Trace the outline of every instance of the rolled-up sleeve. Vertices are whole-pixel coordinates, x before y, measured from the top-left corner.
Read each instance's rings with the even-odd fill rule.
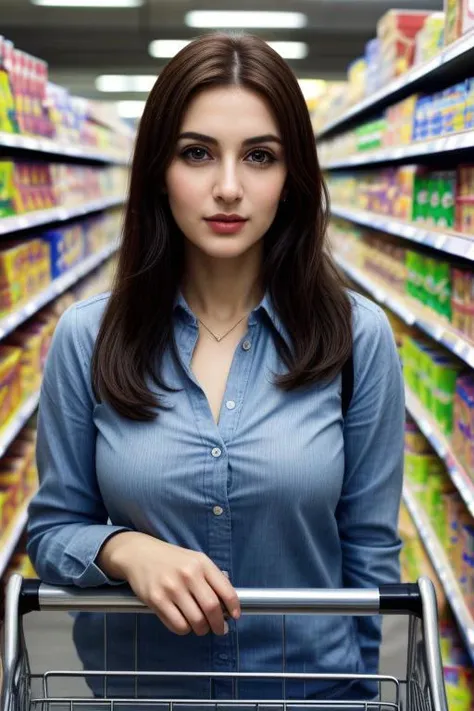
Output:
[[[94,401],[90,379],[90,357],[81,346],[77,319],[78,307],[73,305],[63,315],[58,323],[47,359],[41,392],[38,417],[37,458],[40,486],[29,507],[28,516],[28,553],[40,578],[50,584],[89,587],[117,582],[109,579],[96,564],[96,558],[103,544],[109,537],[127,528],[107,525],[108,515],[99,490],[95,466],[95,447],[96,433],[93,418]]]
[[[399,582],[399,554],[401,546],[398,534],[398,518],[403,476],[404,390],[401,366],[390,325],[382,310],[373,304],[361,307],[355,326],[354,361],[354,394],[344,425],[345,473],[343,489],[337,512],[337,517],[343,555],[343,578],[346,587],[377,587],[383,584]],[[376,617],[362,617],[358,619],[359,641],[366,673],[378,673],[381,619]]]

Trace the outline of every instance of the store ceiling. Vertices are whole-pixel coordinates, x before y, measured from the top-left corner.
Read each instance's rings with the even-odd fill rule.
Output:
[[[52,80],[66,86],[76,94],[94,98],[121,99],[142,99],[145,95],[133,93],[101,94],[95,87],[95,78],[101,74],[158,74],[165,60],[154,59],[148,55],[149,42],[156,39],[189,39],[201,32],[184,26],[184,15],[191,10],[287,10],[303,12],[308,18],[307,27],[299,30],[258,30],[259,34],[267,40],[295,40],[307,42],[310,52],[305,60],[289,61],[298,76],[335,79],[343,77],[348,63],[361,54],[365,44],[374,34],[377,20],[389,7],[415,8],[438,10],[442,7],[442,0],[325,0],[241,0],[145,0],[142,8],[128,9],[102,9],[37,7],[28,0],[0,0],[0,33],[14,41],[18,47],[48,61]]]

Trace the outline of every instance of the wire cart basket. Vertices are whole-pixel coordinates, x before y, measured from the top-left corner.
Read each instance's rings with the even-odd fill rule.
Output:
[[[432,583],[428,578],[420,578],[418,583],[384,586],[378,589],[291,589],[237,589],[243,615],[281,615],[283,636],[285,615],[401,615],[409,618],[406,675],[403,680],[394,676],[371,675],[323,674],[213,672],[139,672],[136,668],[125,672],[52,670],[42,674],[32,674],[23,628],[23,616],[32,611],[72,611],[114,613],[144,613],[151,612],[126,588],[104,588],[92,589],[58,588],[13,574],[7,586],[2,655],[3,675],[0,711],[146,711],[291,711],[311,709],[363,711],[448,711],[439,643],[436,597]],[[231,700],[222,700],[210,697],[205,699],[159,698],[110,698],[107,694],[107,680],[118,674],[128,676],[133,680],[141,676],[156,678],[161,677],[223,679],[232,680],[232,688],[238,689],[239,681],[247,679],[278,680],[283,686],[290,681],[327,681],[344,683],[363,680],[377,683],[378,697],[365,700],[290,700],[286,698],[267,700],[240,700],[237,691]],[[64,682],[79,677],[84,679],[97,676],[105,680],[103,697],[56,696],[52,691],[55,679]]]

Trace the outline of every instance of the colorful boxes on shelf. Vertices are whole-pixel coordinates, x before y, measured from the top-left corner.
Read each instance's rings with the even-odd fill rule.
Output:
[[[413,65],[415,53],[415,40],[416,36],[423,26],[430,13],[426,12],[405,10],[389,10],[379,21],[377,25],[377,34],[380,44],[380,63],[379,67],[382,82],[389,81],[393,78],[405,72]]]

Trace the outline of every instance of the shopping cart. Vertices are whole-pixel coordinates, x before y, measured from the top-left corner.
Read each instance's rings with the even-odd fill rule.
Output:
[[[49,671],[43,674],[31,673],[22,622],[24,614],[36,610],[141,613],[150,612],[129,590],[113,588],[89,589],[57,588],[13,575],[7,586],[4,630],[2,704],[1,711],[123,711],[151,709],[155,711],[212,710],[250,711],[308,709],[354,709],[392,711],[448,711],[439,646],[436,600],[433,585],[427,578],[420,578],[418,584],[385,586],[377,589],[315,590],[247,589],[238,591],[243,615],[269,614],[282,616],[282,634],[285,634],[285,614],[357,615],[405,615],[409,617],[406,675],[405,680],[390,676],[333,674],[255,673],[179,672],[140,672],[135,669],[126,672],[98,671]],[[233,700],[201,699],[152,699],[108,698],[106,681],[118,674],[136,681],[141,676],[156,678],[163,677],[221,679],[232,680]],[[294,680],[332,682],[369,681],[378,683],[379,696],[365,701],[285,699],[285,684]],[[76,677],[89,678],[99,675],[104,681],[104,695],[100,698],[92,698],[54,695],[51,690],[55,680],[71,680]],[[279,680],[283,686],[282,698],[274,700],[239,700],[238,684],[248,680]]]

